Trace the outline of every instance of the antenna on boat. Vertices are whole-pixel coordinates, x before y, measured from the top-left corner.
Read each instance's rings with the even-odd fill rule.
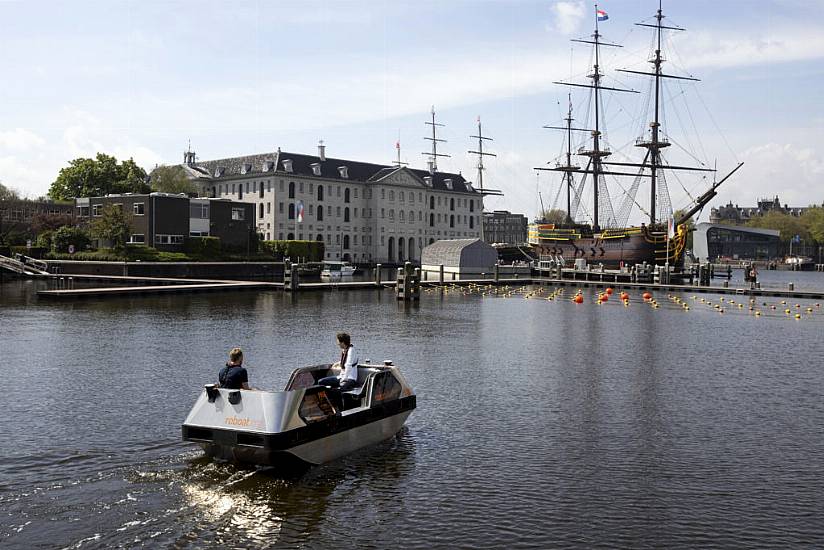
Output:
[[[484,140],[490,141],[494,140],[492,138],[483,136],[481,118],[479,114],[477,118],[478,130],[478,135],[472,135],[471,138],[478,138],[478,151],[469,150],[468,153],[478,155],[478,166],[477,164],[479,189],[482,196],[484,195],[483,178],[483,173],[485,169],[483,163],[484,156],[489,156],[496,157],[496,154],[488,152],[484,152],[483,148]],[[483,219],[483,202],[481,202],[481,240],[484,240]]]
[[[437,157],[450,157],[450,155],[437,152],[437,144],[446,142],[447,141],[436,137],[436,127],[444,127],[444,125],[435,122],[435,108],[433,104],[431,110],[431,114],[432,122],[425,122],[426,125],[430,125],[432,128],[432,137],[424,137],[424,139],[432,142],[432,151],[428,153],[425,152],[420,154],[429,156],[429,171],[434,174],[437,170]]]

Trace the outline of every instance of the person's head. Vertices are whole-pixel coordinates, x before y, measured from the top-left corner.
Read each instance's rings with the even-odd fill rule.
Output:
[[[351,343],[351,339],[349,334],[344,332],[339,332],[336,336],[337,342],[339,346],[343,349],[349,347]]]
[[[231,350],[229,354],[230,363],[238,365],[242,364],[243,360],[243,353],[241,349],[236,347]]]

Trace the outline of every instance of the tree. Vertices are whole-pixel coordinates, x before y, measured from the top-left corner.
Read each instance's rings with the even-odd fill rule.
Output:
[[[197,188],[191,180],[186,176],[184,169],[180,166],[170,166],[162,165],[156,167],[150,174],[150,182],[152,191],[158,192],[169,193],[197,194]]]
[[[69,214],[52,214],[44,212],[40,212],[33,215],[31,224],[33,232],[36,234],[46,231],[53,231],[63,226],[72,224],[72,216]]]
[[[801,219],[808,231],[811,237],[820,245],[824,245],[824,207],[816,206],[808,209],[804,214]]]
[[[799,235],[802,240],[809,240],[810,234],[802,219],[791,215],[776,211],[771,211],[762,216],[754,218],[747,222],[747,226],[776,230],[780,231],[780,239],[788,243],[795,235]]]
[[[545,223],[558,225],[562,224],[567,223],[567,214],[564,210],[556,209],[549,209],[542,212],[540,217]]]
[[[111,205],[103,206],[101,217],[92,223],[92,233],[95,238],[101,239],[110,242],[113,249],[117,252],[124,252],[131,233],[131,216],[126,214],[121,205]]]
[[[19,200],[19,194],[12,188],[6,186],[0,181],[0,201],[13,200]]]
[[[48,195],[55,200],[70,200],[75,198],[84,197],[104,196],[108,194],[127,193],[148,193],[151,189],[146,182],[147,176],[145,171],[134,162],[131,158],[119,164],[116,158],[99,152],[95,159],[79,158],[71,161],[69,166],[60,170],[58,177],[51,185]]]
[[[57,252],[68,252],[69,246],[74,245],[76,251],[82,251],[91,243],[88,234],[83,229],[78,227],[64,226],[55,231],[51,237],[51,242],[53,249]]]

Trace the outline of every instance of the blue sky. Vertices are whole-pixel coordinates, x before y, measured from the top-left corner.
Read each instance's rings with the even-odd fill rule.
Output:
[[[540,126],[559,123],[568,90],[553,80],[584,81],[589,51],[568,41],[591,34],[593,4],[576,0],[440,1],[171,2],[110,0],[102,2],[1,2],[0,69],[5,78],[0,93],[0,181],[30,196],[42,195],[68,160],[102,151],[123,158],[133,157],[148,170],[157,163],[179,163],[189,140],[201,160],[282,149],[310,153],[323,138],[330,156],[378,162],[393,161],[399,135],[405,162],[424,168],[428,110],[435,105],[450,158],[440,160],[441,169],[461,172],[474,181],[476,161],[467,153],[479,114],[497,157],[487,160],[486,185],[504,190],[505,197],[488,199],[486,209],[507,209],[532,215],[538,210],[538,188],[548,207],[557,193],[558,177],[546,171],[536,178],[535,168],[559,156],[563,137]],[[824,86],[824,0],[663,1],[668,22],[688,29],[671,40],[667,70],[702,79],[697,85],[674,83],[666,92],[675,105],[666,111],[666,128],[674,143],[671,160],[675,165],[693,160],[686,151],[723,172],[743,160],[746,166],[723,187],[715,203],[753,204],[757,197],[778,193],[785,202],[797,205],[824,202],[824,113],[819,96]],[[605,38],[625,46],[605,53],[602,66],[610,83],[646,91],[645,80],[613,71],[617,68],[645,68],[650,33],[632,23],[650,19],[658,5],[654,0],[604,0],[599,4],[611,17],[600,26]],[[607,136],[617,158],[632,159],[638,152],[629,144],[642,130],[642,95],[613,94],[605,99]],[[703,189],[703,181],[670,182],[673,203],[678,208]],[[583,119],[586,97],[572,99]],[[610,182],[612,195],[621,195],[618,183]]]

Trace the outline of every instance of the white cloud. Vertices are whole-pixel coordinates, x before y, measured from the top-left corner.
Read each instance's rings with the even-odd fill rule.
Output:
[[[43,145],[45,142],[42,138],[30,130],[23,128],[16,128],[13,130],[0,132],[0,148],[18,151],[27,151]]]
[[[551,9],[554,16],[554,24],[553,29],[565,35],[570,35],[578,31],[586,15],[585,3],[581,0],[573,0],[571,1],[559,1],[552,5]]]

